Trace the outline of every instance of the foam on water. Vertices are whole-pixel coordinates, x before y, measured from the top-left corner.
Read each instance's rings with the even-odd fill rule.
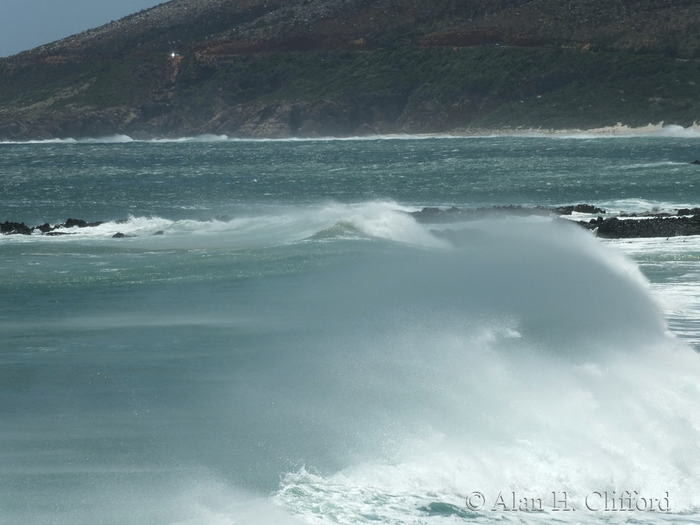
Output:
[[[129,136],[121,134],[103,137],[76,139],[72,138],[36,140],[18,141],[0,141],[0,145],[4,144],[8,145],[13,144],[25,145],[34,144],[34,145],[49,144],[115,144],[136,142]]]
[[[626,166],[619,167],[619,169],[624,170],[647,169],[653,169],[666,166],[682,166],[687,167],[689,163],[685,162],[663,161],[657,162],[650,162],[644,163],[630,164]]]
[[[659,310],[648,294],[649,286],[631,264],[579,231],[510,223],[480,226],[487,236],[471,236],[451,255],[421,257],[402,267],[376,263],[357,294],[339,294],[351,302],[385,281],[383,271],[392,271],[395,289],[404,286],[399,296],[376,290],[367,298],[378,303],[366,315],[414,306],[414,312],[382,321],[385,329],[364,325],[373,337],[354,339],[351,346],[363,368],[362,388],[371,390],[372,405],[383,407],[393,428],[393,445],[382,448],[383,460],[361,460],[339,472],[324,476],[307,467],[285,476],[274,500],[308,523],[415,523],[508,520],[547,521],[553,516],[527,516],[490,511],[499,493],[514,491],[521,497],[544,497],[554,492],[568,492],[571,504],[584,512],[569,517],[573,520],[648,523],[665,521],[667,517],[636,513],[619,519],[604,513],[585,513],[584,496],[593,492],[636,490],[641,494],[659,498],[669,491],[675,513],[700,507],[700,386],[700,361],[698,355],[669,336]],[[466,494],[478,490],[486,495],[488,506],[483,512],[471,512],[463,505]],[[327,395],[325,399],[339,414],[347,410],[347,404]],[[347,376],[339,380],[357,380],[344,356],[337,356]],[[500,312],[484,317],[475,312]],[[358,287],[357,275],[348,278]]]
[[[585,140],[606,138],[609,139],[627,139],[639,137],[691,138],[700,138],[700,128],[697,124],[687,127],[676,125],[666,125],[659,123],[635,128],[620,124],[613,126],[588,130],[567,130],[547,131],[543,132],[539,131],[526,133],[527,135],[541,137],[548,137],[558,139],[574,139]]]
[[[340,137],[300,138],[296,137],[282,138],[239,138],[226,135],[206,134],[171,138],[135,139],[127,135],[119,134],[109,136],[77,139],[73,138],[18,141],[0,141],[0,144],[73,144],[80,143],[103,144],[138,142],[163,143],[218,142],[317,142],[340,141],[412,140],[433,139],[464,139],[510,137],[528,137],[562,139],[581,139],[585,140],[605,138],[613,138],[626,139],[639,137],[686,138],[700,138],[700,128],[697,124],[687,127],[659,123],[636,128],[622,125],[586,130],[536,130],[510,131],[498,130],[491,132],[487,131],[465,134],[430,134],[418,135],[398,134]]]
[[[642,214],[645,213],[676,213],[677,210],[684,207],[693,207],[695,205],[675,202],[661,201],[656,201],[647,199],[635,198],[625,198],[599,202],[599,206],[609,212],[614,213],[621,212]]]
[[[155,244],[162,247],[175,244],[198,245],[205,239],[212,243],[227,243],[234,247],[264,246],[300,241],[320,234],[327,236],[330,230],[342,235],[350,229],[362,236],[424,246],[438,247],[446,245],[417,224],[406,212],[416,209],[389,202],[372,202],[353,205],[330,203],[321,207],[313,206],[306,208],[276,207],[265,210],[263,214],[251,214],[238,217],[218,217],[207,220],[183,220],[175,221],[158,217],[132,217],[124,221],[110,221],[94,227],[74,227],[57,230],[66,235],[46,235],[36,232],[30,236],[18,235],[8,235],[0,237],[0,242],[9,243],[67,243],[86,240],[99,241],[111,240],[113,235],[120,233],[130,237],[121,241],[126,242]]]
[[[170,138],[134,139],[127,135],[119,134],[110,136],[78,139],[71,138],[17,141],[0,141],[0,145],[5,144],[76,144],[80,143],[95,144],[111,144],[137,142],[143,142],[155,144],[225,142],[321,142],[344,141],[411,140],[421,140],[437,138],[452,139],[473,138],[470,136],[430,134],[418,135],[399,134],[343,137],[333,137],[299,138],[295,137],[283,138],[241,138],[224,135],[207,134]],[[497,135],[486,135],[492,137]]]
[[[700,236],[684,236],[683,237],[636,239],[630,239],[607,242],[615,249],[636,260],[645,271],[652,275],[660,274],[660,281],[652,284],[653,293],[663,308],[670,326],[674,333],[696,348],[700,349],[700,280]]]
[[[285,186],[299,205],[284,205],[274,182],[234,202],[187,194],[193,189],[233,181],[235,170],[192,182],[188,176],[201,168],[185,165],[167,185],[182,198],[168,209],[154,206],[162,196],[129,194],[122,201],[140,205],[126,222],[72,230],[65,236],[1,236],[4,290],[8,295],[2,329],[11,355],[7,411],[14,419],[2,428],[4,476],[16,476],[0,498],[0,524],[75,524],[380,523],[548,522],[562,517],[490,511],[500,491],[538,498],[566,490],[577,509],[589,492],[631,490],[657,498],[668,491],[675,514],[578,512],[565,518],[572,522],[698,522],[700,483],[700,367],[697,354],[668,330],[690,329],[698,311],[694,239],[602,243],[580,228],[545,218],[472,221],[464,224],[421,225],[405,212],[418,209],[390,201],[319,204],[310,181]],[[471,205],[472,188],[455,183],[472,176],[467,161],[449,181],[436,171],[425,185],[443,184],[446,191],[403,198],[406,203]],[[623,193],[603,188],[598,206],[635,211],[679,207],[672,193]],[[536,170],[515,178],[520,161],[511,159],[502,174],[483,183],[493,194],[483,204],[508,203],[518,191],[491,184],[495,179],[538,186]],[[82,147],[74,151],[108,150],[123,168],[122,154],[143,150],[141,160],[166,146]],[[346,162],[324,160],[321,164],[302,167],[325,185],[328,173]],[[97,191],[84,180],[86,199],[111,202],[119,185]],[[477,512],[466,508],[465,497],[472,491],[482,491],[491,505]],[[372,189],[371,198],[396,194],[370,187],[386,173],[345,183]],[[80,216],[92,220],[126,215],[126,205],[106,213],[100,206]],[[63,208],[46,208],[19,216],[65,217]],[[419,179],[418,156],[395,170]],[[233,215],[205,221],[191,220],[204,209]],[[677,272],[649,283],[630,256],[647,272]],[[83,176],[49,185],[43,200]],[[563,188],[547,203],[575,204]],[[514,139],[503,146],[521,145],[530,159],[529,139]],[[671,157],[662,151],[649,155],[650,165]],[[550,165],[554,185],[564,180],[557,171],[563,164]],[[234,154],[237,148],[207,147],[202,159],[214,150]],[[366,198],[359,193],[343,194],[347,200]],[[225,136],[187,140],[229,141]],[[111,239],[117,231],[135,237]],[[137,175],[132,184],[152,181]],[[258,176],[257,165],[244,179]],[[389,176],[386,187],[401,184]]]
[[[162,139],[154,139],[146,140],[146,142],[157,143],[175,143],[204,142],[202,143],[211,142],[224,142],[232,140],[226,135],[205,134],[196,136],[176,138]]]
[[[282,416],[279,425],[296,421],[295,440],[326,433],[327,439],[321,447],[346,457],[347,466],[335,472],[316,471],[312,456],[301,469],[285,473],[270,502],[301,523],[421,523],[506,522],[545,523],[555,519],[573,523],[628,523],[699,522],[694,512],[700,505],[700,358],[668,333],[661,310],[649,294],[649,285],[632,263],[579,229],[546,221],[503,221],[474,222],[468,230],[452,232],[450,249],[431,250],[407,248],[358,260],[340,274],[323,272],[307,280],[295,301],[300,311],[295,322],[306,329],[323,328],[323,338],[302,341],[303,359],[292,344],[276,363],[265,363],[265,384],[248,392],[249,399],[274,398],[278,404],[266,417]],[[626,515],[585,511],[586,494],[627,490],[658,499],[668,491],[674,515],[633,512]],[[569,504],[580,511],[565,515],[546,509],[542,515],[491,511],[499,494],[513,492],[520,498],[546,498],[553,492],[567,492]],[[191,523],[218,523],[227,518],[237,523],[262,523],[260,515],[250,521],[243,510],[231,508]],[[474,490],[484,494],[488,504],[481,510],[466,509],[465,497]],[[314,378],[311,383],[296,383],[301,377]],[[400,237],[401,223],[395,233],[384,238]]]
[[[514,491],[522,497],[545,497],[552,492],[569,492],[571,505],[582,509],[585,494],[629,490],[657,498],[668,492],[675,512],[694,512],[700,504],[700,358],[669,334],[662,311],[636,265],[577,226],[546,219],[488,220],[448,226],[437,236],[393,202],[374,203],[277,208],[275,212],[211,222],[134,218],[123,224],[110,223],[65,237],[10,236],[2,242],[128,242],[129,249],[152,249],[162,242],[209,250],[232,246],[271,246],[332,250],[332,241],[355,246],[340,265],[321,266],[310,272],[295,273],[255,290],[242,305],[236,295],[194,315],[189,309],[117,316],[75,315],[71,330],[169,329],[201,319],[195,329],[260,328],[267,341],[231,370],[216,370],[222,385],[198,421],[232,426],[231,439],[196,444],[224,459],[240,450],[256,451],[248,463],[232,469],[232,478],[172,471],[178,482],[135,481],[115,487],[97,484],[79,495],[92,503],[52,517],[55,523],[159,523],[217,525],[227,523],[441,523],[513,521],[546,522],[553,514],[531,515],[490,511],[499,493]],[[272,495],[242,492],[234,473],[251,465],[301,462],[296,468],[278,471],[282,481]],[[579,511],[567,521],[663,522],[667,516],[636,513],[621,517]],[[467,510],[464,500],[471,491],[482,491],[490,505],[482,510]],[[145,236],[116,240],[107,237],[116,229]],[[267,448],[259,446],[281,433],[282,437]],[[344,230],[335,238],[327,232],[338,226]],[[150,237],[155,228],[165,230],[164,236]],[[283,301],[294,307],[272,309]]]

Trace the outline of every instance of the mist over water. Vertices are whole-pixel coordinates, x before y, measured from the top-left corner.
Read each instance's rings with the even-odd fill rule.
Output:
[[[695,246],[603,243],[572,224],[549,218],[505,218],[449,224],[419,224],[408,214],[432,187],[435,193],[425,203],[446,202],[436,167],[415,199],[308,202],[307,197],[326,191],[306,181],[297,203],[289,202],[284,184],[275,195],[241,193],[242,205],[227,208],[220,201],[188,211],[176,204],[167,211],[154,184],[144,184],[132,210],[109,204],[91,220],[131,217],[60,237],[0,237],[0,289],[2,293],[0,389],[0,523],[123,524],[546,522],[554,518],[570,522],[653,523],[697,522],[700,488],[700,362],[694,349],[673,331],[693,332],[693,325],[668,313],[681,278],[695,269]],[[60,166],[34,183],[17,221],[50,210],[57,215],[73,204],[108,202],[116,177],[71,179],[73,171],[89,173],[96,158],[143,157],[168,145],[112,144],[75,152],[71,169]],[[395,143],[365,154],[387,155],[377,178],[338,180],[327,169],[342,168],[358,144],[348,142],[334,163],[318,143],[325,168],[307,173],[325,188],[346,188],[347,194],[381,193],[403,175],[419,183],[418,173],[403,163],[387,172]],[[585,511],[586,494],[630,490],[658,499],[669,493],[673,512],[598,513]],[[547,502],[544,513],[492,512],[499,492],[527,498],[546,498],[553,492],[568,492],[575,514],[555,514]],[[235,173],[201,173],[196,183],[172,178],[170,191],[183,201],[205,202],[226,179],[237,180]],[[472,152],[440,150],[441,141],[406,141],[426,166]],[[66,180],[78,188],[76,201],[46,200]],[[504,153],[525,146],[515,137],[482,144]],[[10,174],[19,194],[29,188],[20,162]],[[486,507],[470,510],[464,499],[475,490],[485,494]],[[621,202],[616,181],[610,180],[599,200]],[[465,206],[474,187],[467,176],[454,202]],[[68,156],[64,145],[42,145],[36,162],[46,154]],[[651,157],[663,158],[684,144],[663,142]],[[609,170],[650,186],[646,167],[636,175]],[[512,187],[493,197],[493,204],[511,204]],[[630,154],[624,142],[605,154],[611,159]],[[208,155],[246,156],[237,146]],[[562,162],[569,147],[558,143],[552,157]],[[534,153],[553,141],[530,138]],[[199,170],[199,150],[193,149],[195,159],[182,172]],[[142,164],[147,181],[160,167]],[[534,188],[538,173],[522,172]],[[117,230],[137,237],[111,239]],[[684,259],[681,271],[667,261]],[[120,147],[153,149],[115,152]]]

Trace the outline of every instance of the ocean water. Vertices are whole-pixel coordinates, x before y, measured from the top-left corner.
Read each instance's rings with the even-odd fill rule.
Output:
[[[594,135],[392,138],[365,140],[237,141],[220,136],[144,143],[121,137],[82,142],[0,143],[0,220],[57,224],[71,217],[105,223],[61,236],[0,236],[0,524],[111,525],[569,523],[700,523],[700,237],[604,241],[563,219],[488,214],[450,223],[419,222],[409,212],[428,206],[471,208],[499,205],[550,206],[590,203],[616,213],[700,206],[699,137],[694,131],[671,128],[652,135]]]

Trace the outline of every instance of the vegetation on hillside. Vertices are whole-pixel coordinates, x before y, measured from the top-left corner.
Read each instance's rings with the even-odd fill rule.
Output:
[[[467,124],[482,126],[585,127],[612,125],[619,122],[640,126],[661,121],[689,125],[700,118],[700,61],[677,59],[658,54],[643,54],[614,51],[591,52],[574,49],[480,46],[458,49],[406,47],[368,52],[342,51],[303,53],[273,53],[257,56],[247,56],[207,72],[206,78],[197,76],[198,65],[194,59],[182,65],[196,82],[184,80],[175,100],[186,106],[190,98],[199,98],[202,103],[234,105],[253,101],[311,101],[323,98],[345,100],[364,95],[388,94],[405,97],[409,108],[425,103],[449,108],[466,100],[479,100],[482,106]]]
[[[661,0],[476,0],[468,3],[455,0],[389,0],[380,3],[364,0],[175,0],[85,33],[0,61],[0,138],[116,132],[175,135],[188,132],[269,133],[268,119],[278,134],[380,132],[444,131],[470,127],[504,127],[589,128],[621,123],[635,125],[663,122],[688,125],[700,119],[700,13],[692,0],[679,0],[671,4]]]

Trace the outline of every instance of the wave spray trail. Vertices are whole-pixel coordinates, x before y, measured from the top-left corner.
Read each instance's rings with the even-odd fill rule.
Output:
[[[278,407],[280,420],[291,417],[299,432],[326,436],[312,452],[303,456],[306,467],[285,476],[274,500],[308,521],[419,523],[449,515],[458,520],[494,516],[490,509],[500,491],[515,491],[521,497],[538,497],[567,490],[574,505],[582,509],[587,493],[630,490],[659,498],[669,491],[674,510],[689,510],[699,505],[700,483],[700,359],[670,336],[658,307],[649,296],[647,283],[632,264],[569,225],[504,222],[477,225],[448,235],[455,247],[449,250],[394,249],[357,258],[340,276],[336,270],[308,279],[300,293],[297,325],[325,335],[314,341],[302,340],[303,351],[293,348],[278,360],[277,380],[265,384],[266,395],[289,401]],[[484,514],[467,512],[463,497],[474,489],[485,493],[489,505]],[[596,521],[595,513],[576,517]]]
[[[39,355],[51,365],[44,381],[51,385],[76,361],[86,368],[84,381],[52,388],[51,411],[74,414],[70,427],[59,422],[47,428],[61,436],[83,486],[64,488],[42,473],[30,478],[46,494],[41,515],[34,504],[16,505],[14,523],[144,523],[202,525],[241,523],[448,523],[508,521],[545,522],[553,515],[491,512],[499,492],[540,499],[565,490],[577,512],[557,518],[594,523],[601,515],[583,510],[585,496],[593,492],[634,491],[659,499],[668,491],[673,511],[694,513],[700,505],[700,358],[674,339],[638,268],[573,224],[545,219],[479,221],[426,227],[388,203],[295,208],[264,216],[209,222],[134,219],[116,226],[138,232],[165,229],[165,235],[123,239],[121,245],[96,230],[94,241],[35,237],[67,248],[69,257],[53,257],[57,270],[72,269],[74,281],[95,279],[74,254],[99,254],[107,263],[135,272],[101,285],[109,306],[68,283],[76,304],[66,319],[59,312],[32,327],[31,346],[48,340],[57,350]],[[619,513],[615,520],[655,523],[674,520],[663,513]],[[468,510],[464,498],[473,491],[483,492],[487,505],[481,510]],[[14,418],[46,433],[47,418],[33,419],[19,409]],[[87,455],[81,437],[103,446],[99,455]],[[169,279],[130,282],[150,272],[167,275]],[[113,432],[113,437],[93,436],[92,428]],[[72,335],[63,348],[55,333]],[[68,411],[83,402],[81,413]]]

